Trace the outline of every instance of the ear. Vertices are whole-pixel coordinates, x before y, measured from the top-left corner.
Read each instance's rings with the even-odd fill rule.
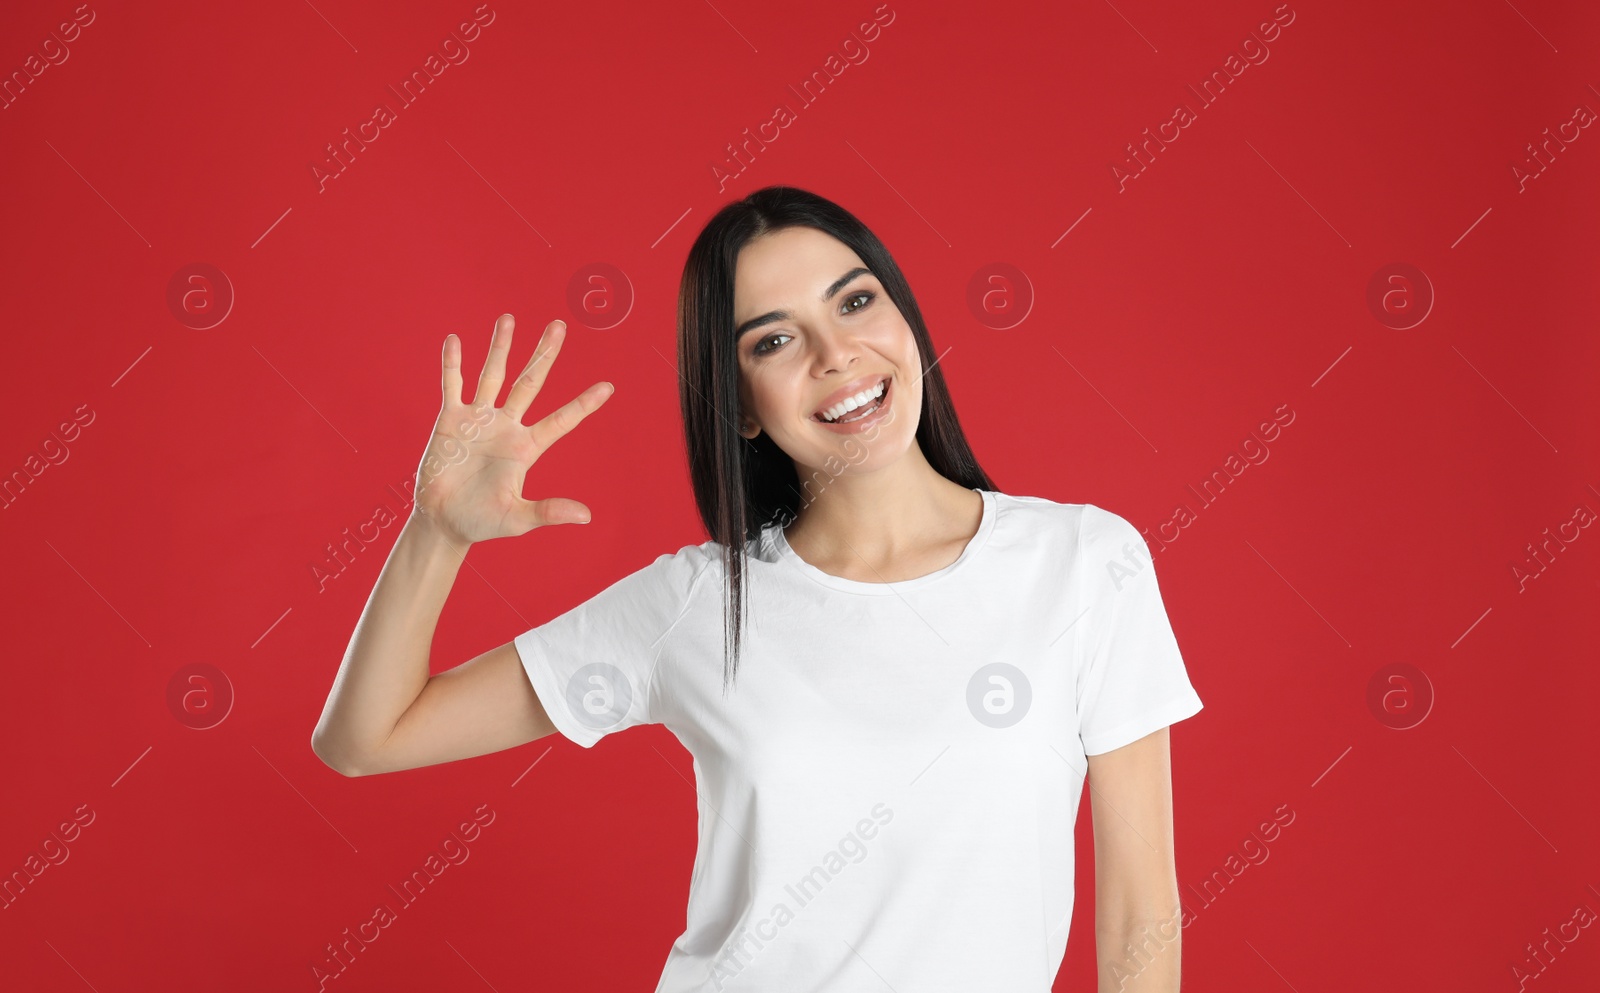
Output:
[[[761,428],[748,418],[741,415],[739,419],[738,433],[748,440],[753,440],[760,434]]]

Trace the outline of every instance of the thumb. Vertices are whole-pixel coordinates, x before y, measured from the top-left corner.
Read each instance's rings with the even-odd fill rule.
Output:
[[[592,516],[587,506],[575,500],[564,498],[550,498],[532,501],[521,500],[506,520],[515,528],[512,533],[519,535],[538,527],[549,525],[588,523]]]

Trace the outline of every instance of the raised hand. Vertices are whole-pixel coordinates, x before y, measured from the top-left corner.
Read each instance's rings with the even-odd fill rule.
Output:
[[[548,524],[588,523],[590,510],[577,500],[555,497],[528,501],[521,496],[528,468],[551,446],[607,400],[614,390],[609,382],[598,382],[529,427],[521,419],[540,390],[563,342],[566,326],[559,320],[548,323],[534,353],[510,389],[503,407],[493,406],[502,385],[514,327],[513,315],[503,314],[497,321],[472,404],[462,402],[461,347],[456,334],[447,335],[442,354],[442,407],[419,467],[413,513],[459,544],[518,535]]]

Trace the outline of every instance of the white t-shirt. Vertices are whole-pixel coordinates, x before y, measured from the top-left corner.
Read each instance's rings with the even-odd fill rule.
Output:
[[[638,723],[663,723],[691,753],[698,795],[698,848],[690,883],[686,928],[670,949],[656,993],[700,991],[1048,993],[1063,960],[1074,898],[1074,827],[1089,756],[1113,750],[1201,710],[1169,622],[1146,545],[1131,523],[1100,507],[982,490],[982,525],[955,562],[926,576],[887,585],[830,576],[799,558],[775,526],[750,543],[746,577],[748,623],[735,685],[723,697],[723,548],[712,541],[664,555],[514,642],[534,688],[559,732],[583,747]]]

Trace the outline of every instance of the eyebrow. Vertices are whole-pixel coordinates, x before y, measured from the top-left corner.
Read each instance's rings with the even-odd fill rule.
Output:
[[[739,325],[734,336],[736,343],[748,332],[769,324],[793,319],[793,315],[788,311],[776,310],[748,320]],[[829,301],[849,283],[860,275],[871,274],[871,270],[864,267],[856,267],[847,272],[828,286],[819,299],[825,303]]]

